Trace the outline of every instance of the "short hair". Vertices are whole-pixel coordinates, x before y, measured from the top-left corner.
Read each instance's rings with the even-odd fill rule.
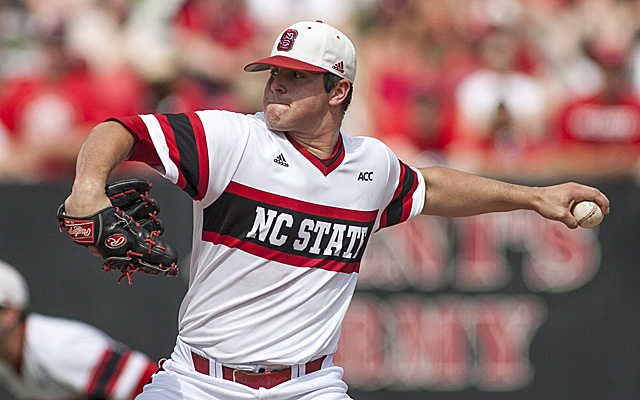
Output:
[[[326,93],[328,93],[335,88],[342,78],[332,73],[324,73],[323,76],[324,86]],[[343,115],[347,110],[352,100],[353,88],[353,83],[350,84],[350,89],[346,97],[342,103],[342,107]]]

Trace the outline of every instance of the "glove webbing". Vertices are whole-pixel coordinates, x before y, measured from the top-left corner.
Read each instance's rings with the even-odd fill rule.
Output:
[[[127,190],[107,197],[112,203],[120,198],[133,193],[135,193],[138,191],[134,188]],[[144,201],[146,205],[154,203],[152,202],[149,196],[149,193],[154,184],[148,183],[149,189],[142,193],[138,194]],[[150,219],[153,223],[158,224],[160,219],[157,218],[158,210],[154,210],[153,212],[148,213]],[[117,205],[116,208],[120,209]],[[135,202],[131,202],[132,205]]]

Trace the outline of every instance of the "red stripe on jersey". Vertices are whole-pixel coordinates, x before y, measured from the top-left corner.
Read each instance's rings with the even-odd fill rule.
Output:
[[[369,222],[376,219],[377,211],[363,211],[346,209],[306,202],[266,192],[243,185],[232,181],[224,191],[258,201],[289,209],[319,216],[362,222]]]
[[[108,396],[112,396],[116,383],[122,372],[132,352],[133,351],[128,351],[123,354],[119,360],[117,365],[112,372],[111,376],[109,377],[109,381],[105,388],[104,392]]]
[[[151,139],[148,129],[146,125],[139,116],[132,116],[128,117],[107,119],[107,121],[113,121],[121,123],[133,136],[137,138],[136,144],[132,153],[128,159],[130,161],[139,161],[154,166],[161,166],[162,164]]]
[[[198,153],[199,163],[199,181],[197,185],[197,194],[193,198],[196,200],[202,200],[206,194],[208,188],[209,174],[209,163],[208,148],[206,140],[204,128],[200,119],[196,113],[186,113],[186,114],[190,121],[193,128]]]
[[[209,171],[209,158],[205,132],[202,122],[196,113],[183,113],[179,114],[153,114],[160,126],[168,148],[170,158],[178,168],[178,175],[176,185],[187,192],[196,200],[201,200],[205,196],[208,189]],[[138,140],[132,154],[129,158],[130,161],[139,161],[154,166],[162,166],[162,163],[151,138],[147,127],[143,120],[138,116],[116,119],[112,120],[122,123]],[[173,122],[180,122],[189,124],[188,128],[179,124],[179,129],[185,128],[185,132],[175,132]],[[187,158],[181,151],[175,135],[181,135],[183,150],[187,152]],[[197,153],[197,160],[192,158]],[[172,122],[169,117],[175,117]]]
[[[408,166],[400,161],[400,173],[398,185],[394,194],[392,200],[384,211],[381,216],[380,223],[378,229],[394,225],[405,221],[409,218],[413,203],[413,195],[418,185],[418,178],[416,173]]]
[[[131,399],[135,398],[139,394],[143,391],[143,387],[148,383],[150,383],[152,377],[158,370],[158,364],[150,361],[147,365],[140,378],[139,381],[131,395]]]
[[[180,167],[180,154],[176,142],[173,129],[169,123],[165,115],[155,115],[160,124],[161,128],[164,133],[165,138],[167,145],[169,149],[169,156],[174,163],[178,168],[178,178],[176,184],[179,187],[184,190],[186,186],[186,180]]]
[[[405,194],[402,200],[403,209],[401,221],[400,222],[406,221],[409,218],[413,203],[413,195],[417,187],[418,183],[418,179],[415,177],[411,180],[412,184]],[[411,168],[402,164],[406,174],[411,174],[416,175]]]
[[[91,394],[94,393],[106,366],[113,353],[111,349],[104,350],[104,352],[98,364],[94,368],[93,372],[86,387],[85,393]]]
[[[203,240],[216,244],[220,244],[232,248],[237,248],[243,251],[261,258],[297,267],[321,269],[349,274],[359,271],[360,262],[348,263],[324,259],[316,259],[284,253],[263,247],[254,243],[241,240],[225,235],[219,235],[213,232],[203,232]]]

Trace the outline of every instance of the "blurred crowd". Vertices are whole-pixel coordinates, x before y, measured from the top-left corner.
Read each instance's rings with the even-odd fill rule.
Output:
[[[640,0],[160,0],[0,0],[0,181],[40,182],[71,179],[79,146],[92,126],[110,117],[154,112],[171,113],[213,108],[252,113],[260,110],[265,75],[244,73],[242,67],[254,59],[267,56],[278,33],[295,21],[322,19],[350,36],[358,51],[358,73],[354,86],[354,100],[342,128],[346,134],[376,136],[392,147],[403,161],[418,166],[441,164],[471,172],[516,181],[602,179],[640,179]]]

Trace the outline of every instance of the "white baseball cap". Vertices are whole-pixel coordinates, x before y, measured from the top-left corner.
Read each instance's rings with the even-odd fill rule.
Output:
[[[5,262],[0,261],[0,306],[6,306],[15,307],[25,311],[29,304],[29,290],[26,281],[20,272],[12,266]]]
[[[270,57],[256,61],[245,66],[244,70],[250,72],[267,70],[272,66],[305,71],[322,72],[330,72],[348,80],[353,83],[356,75],[356,54],[354,46],[347,36],[335,28],[320,21],[311,22],[305,21],[293,24],[283,31],[275,42]]]

